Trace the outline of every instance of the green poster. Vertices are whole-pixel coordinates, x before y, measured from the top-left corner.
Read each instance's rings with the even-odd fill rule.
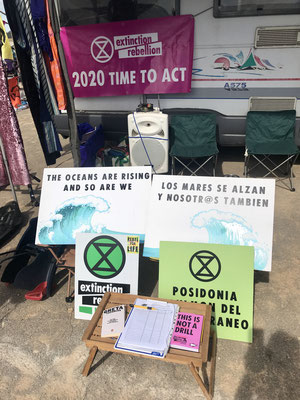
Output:
[[[242,246],[180,242],[173,242],[161,241],[160,245],[159,276],[159,297],[163,298],[210,304],[212,305],[212,315],[211,326],[216,332],[218,338],[228,339],[248,342],[252,342],[253,318],[253,291],[254,269],[254,248],[250,246]]]

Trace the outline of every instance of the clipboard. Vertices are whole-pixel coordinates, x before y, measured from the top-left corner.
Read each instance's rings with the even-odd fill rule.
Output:
[[[179,308],[176,304],[152,300],[150,299],[145,300],[137,298],[135,304],[146,308],[132,308],[125,324],[124,328],[116,342],[114,348],[119,350],[141,354],[159,358],[163,358],[168,351],[174,325]]]

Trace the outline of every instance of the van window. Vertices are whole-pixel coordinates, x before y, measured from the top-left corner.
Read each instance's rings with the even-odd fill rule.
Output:
[[[134,19],[139,19],[154,18],[170,16],[179,14],[179,0],[56,0],[57,7],[61,26],[65,26],[84,25]]]
[[[214,0],[213,13],[214,17],[218,18],[227,17],[253,16],[268,15],[291,14],[300,14],[300,0]]]

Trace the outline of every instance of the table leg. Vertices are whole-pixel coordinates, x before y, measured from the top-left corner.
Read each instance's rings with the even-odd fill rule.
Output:
[[[199,374],[194,364],[191,362],[189,365],[189,367],[193,375],[200,387],[206,398],[206,399],[211,400],[212,398],[208,391],[207,390],[202,379]]]
[[[212,331],[212,344],[211,361],[210,359],[211,364],[210,368],[209,387],[209,393],[212,399],[213,395],[214,379],[215,375],[216,357],[216,335],[215,331]]]
[[[92,364],[98,350],[97,346],[93,346],[90,351],[88,358],[82,372],[83,377],[84,376],[88,376],[88,374],[90,370]]]

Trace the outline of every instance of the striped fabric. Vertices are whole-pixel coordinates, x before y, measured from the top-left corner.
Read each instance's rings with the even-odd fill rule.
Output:
[[[36,32],[33,21],[30,5],[30,0],[14,0],[16,5],[16,9],[20,17],[21,21],[30,50],[31,61],[35,82],[40,95],[40,98],[43,97],[45,101],[46,107],[51,120],[41,121],[44,129],[46,141],[49,153],[61,150],[60,144],[58,139],[54,122],[54,113],[53,104],[51,100],[51,94],[49,90],[47,72],[42,54],[39,45]]]
[[[57,46],[53,30],[51,24],[49,11],[48,0],[46,0],[47,27],[53,57],[53,61],[49,60],[50,70],[51,75],[53,83],[55,88],[58,105],[59,110],[66,110],[67,104],[67,100],[66,93],[63,80],[63,76],[61,68],[60,63]]]

